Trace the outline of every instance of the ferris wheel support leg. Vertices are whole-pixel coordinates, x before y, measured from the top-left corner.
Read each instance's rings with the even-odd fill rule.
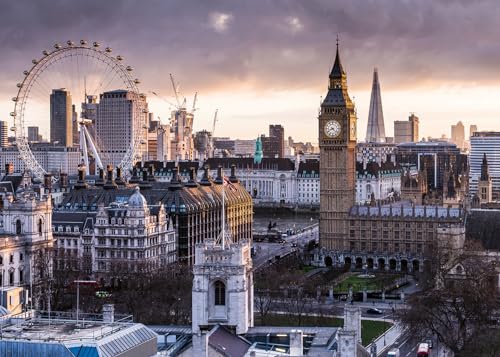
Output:
[[[91,136],[86,127],[84,127],[85,136],[87,137],[88,143],[96,161],[96,165],[101,169],[104,169],[100,156],[95,145]]]
[[[89,166],[88,153],[87,145],[84,132],[85,130],[85,126],[81,126],[80,137],[80,144],[81,148],[82,156],[84,163],[88,170]]]

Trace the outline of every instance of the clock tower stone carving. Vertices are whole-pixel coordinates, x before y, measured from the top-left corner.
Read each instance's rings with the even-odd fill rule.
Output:
[[[320,215],[319,232],[320,246],[331,252],[339,254],[349,249],[348,236],[349,229],[348,216],[350,208],[355,205],[355,169],[356,129],[356,117],[354,105],[349,96],[347,90],[346,74],[341,63],[337,41],[337,48],[335,61],[329,77],[329,83],[327,95],[321,105],[319,117],[320,177]]]

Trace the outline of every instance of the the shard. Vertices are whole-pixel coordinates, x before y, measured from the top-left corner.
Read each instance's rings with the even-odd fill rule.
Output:
[[[366,142],[382,143],[386,142],[384,122],[383,111],[382,107],[380,86],[378,78],[378,73],[376,67],[374,70],[371,96],[369,112],[367,129],[366,138]]]

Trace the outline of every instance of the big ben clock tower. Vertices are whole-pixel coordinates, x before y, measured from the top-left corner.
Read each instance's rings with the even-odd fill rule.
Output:
[[[321,106],[321,111],[318,119],[319,127],[320,169],[320,216],[319,233],[320,245],[328,251],[340,253],[349,249],[348,238],[349,227],[347,218],[350,209],[355,203],[356,118],[354,106],[348,94],[346,76],[339,57],[338,41],[335,61],[329,77],[328,92]]]

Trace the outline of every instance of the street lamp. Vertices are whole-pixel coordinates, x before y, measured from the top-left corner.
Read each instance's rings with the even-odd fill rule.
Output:
[[[77,284],[77,297],[76,316],[76,325],[78,325],[79,319],[79,288],[80,284],[94,284],[98,283],[94,280],[76,280],[73,282]]]

